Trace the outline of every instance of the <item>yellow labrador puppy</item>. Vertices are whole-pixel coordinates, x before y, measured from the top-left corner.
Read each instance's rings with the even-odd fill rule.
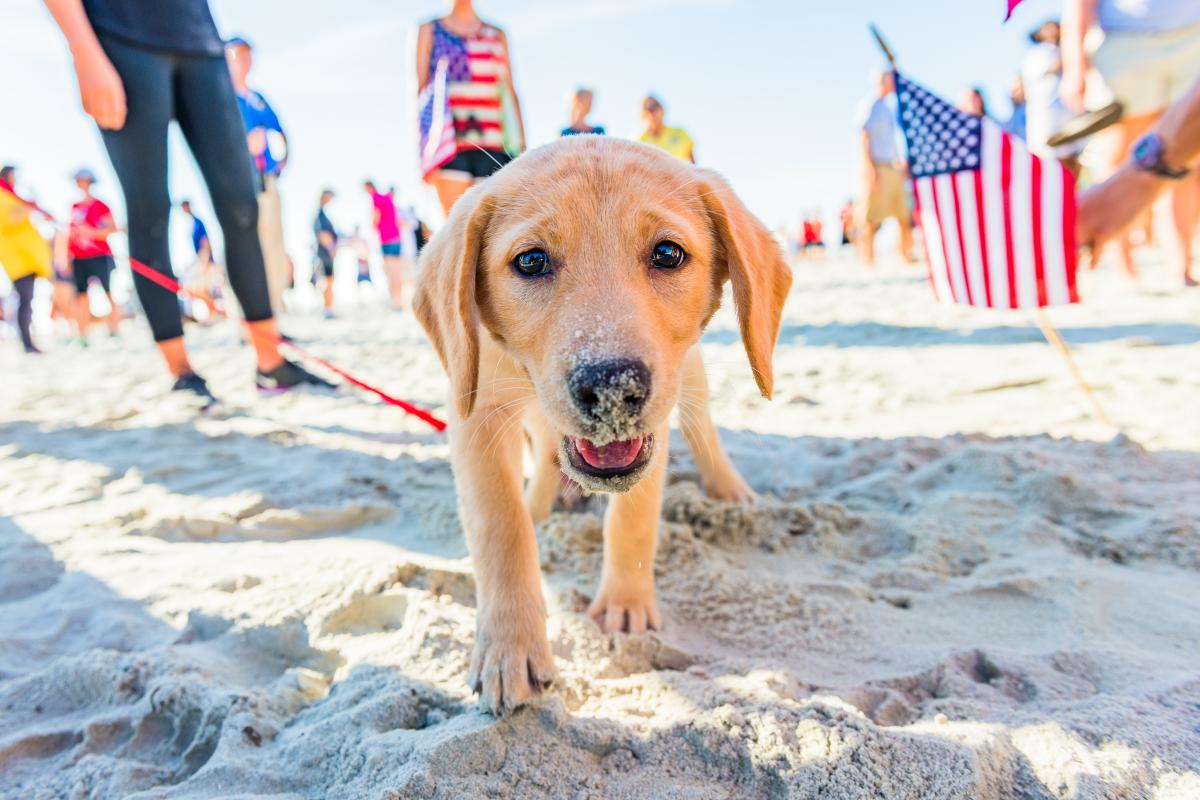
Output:
[[[683,163],[647,145],[605,137],[581,136],[568,138],[527,153],[463,196],[422,257],[413,305],[450,377],[453,412],[449,435],[460,513],[476,573],[478,624],[468,679],[492,712],[518,707],[551,682],[555,670],[547,638],[534,523],[548,515],[563,473],[589,491],[614,493],[605,514],[603,566],[599,589],[589,612],[605,631],[639,633],[662,624],[655,597],[653,566],[667,458],[669,412],[679,405],[683,429],[710,497],[746,501],[754,496],[727,458],[707,411],[708,392],[698,342],[729,280],[750,368],[764,396],[772,392],[772,353],[792,275],[777,244],[718,175]],[[527,432],[536,470],[523,488],[522,459]]]

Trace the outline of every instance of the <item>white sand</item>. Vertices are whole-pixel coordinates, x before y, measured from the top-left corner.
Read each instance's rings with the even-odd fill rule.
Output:
[[[1088,305],[1054,312],[1125,439],[1089,420],[1065,370],[1022,315],[935,308],[922,278],[893,270],[870,281],[846,264],[800,267],[777,358],[777,402],[758,399],[727,311],[708,335],[715,412],[735,461],[766,500],[756,509],[711,504],[697,491],[689,458],[677,440],[657,568],[666,632],[645,637],[604,637],[581,612],[595,586],[600,546],[597,508],[554,515],[539,531],[560,682],[541,703],[500,722],[477,711],[463,683],[474,625],[472,578],[456,520],[445,442],[398,412],[354,395],[256,398],[249,387],[250,359],[227,326],[195,333],[196,363],[231,409],[228,417],[195,419],[164,396],[165,380],[144,331],[31,360],[0,344],[0,651],[0,798],[997,798],[1200,798],[1200,291],[1133,295],[1090,275]],[[288,325],[321,352],[414,400],[441,405],[443,374],[412,320],[368,309],[331,323],[299,318]]]

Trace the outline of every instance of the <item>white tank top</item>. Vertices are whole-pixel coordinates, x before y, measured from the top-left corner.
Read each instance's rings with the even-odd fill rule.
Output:
[[[1099,27],[1106,32],[1125,32],[1156,33],[1172,31],[1200,24],[1200,0],[1100,0],[1098,10]]]

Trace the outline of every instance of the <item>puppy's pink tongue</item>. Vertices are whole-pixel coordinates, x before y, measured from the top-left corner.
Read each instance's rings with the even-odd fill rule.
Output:
[[[612,442],[598,446],[588,440],[578,437],[574,441],[577,450],[582,459],[589,465],[598,469],[619,469],[627,467],[636,459],[640,452],[643,444],[643,437],[639,437],[629,440]]]

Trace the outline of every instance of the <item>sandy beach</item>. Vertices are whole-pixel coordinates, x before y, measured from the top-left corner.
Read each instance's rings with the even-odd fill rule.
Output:
[[[1151,262],[1145,289],[1135,294],[1105,271],[1083,276],[1085,305],[1050,311],[1120,432],[1093,421],[1067,372],[1028,315],[934,306],[923,272],[892,267],[872,276],[846,261],[799,265],[776,356],[776,401],[758,398],[729,307],[721,311],[705,337],[715,416],[733,459],[763,500],[752,507],[709,502],[676,432],[656,570],[666,630],[641,637],[603,635],[583,612],[599,578],[601,498],[553,515],[538,532],[559,682],[539,703],[500,721],[477,710],[465,680],[475,620],[473,580],[458,522],[445,440],[418,421],[360,394],[255,396],[251,356],[229,324],[190,332],[196,365],[226,406],[223,414],[199,418],[166,395],[167,379],[141,322],[128,323],[120,338],[24,358],[10,340],[0,352],[0,798],[513,798],[714,800],[718,798],[1196,800],[1200,785],[1200,290],[1174,291]],[[370,306],[328,322],[297,314],[284,327],[313,350],[444,416],[445,376],[413,318]]]

